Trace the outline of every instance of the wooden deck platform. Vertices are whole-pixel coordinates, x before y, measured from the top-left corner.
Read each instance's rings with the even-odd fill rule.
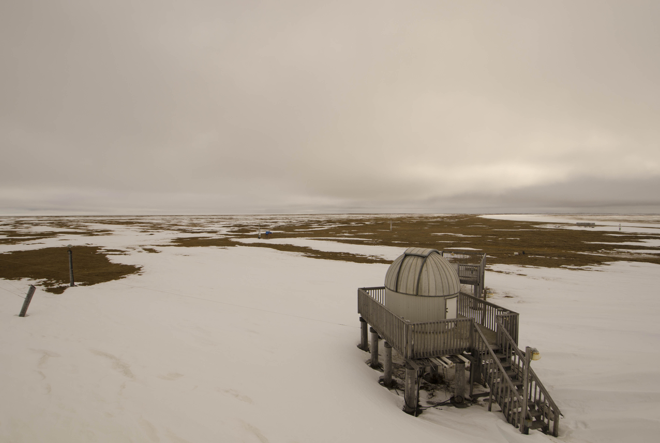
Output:
[[[497,338],[497,333],[481,325],[477,324],[476,327],[480,330],[487,340],[490,346],[492,347],[496,344]]]

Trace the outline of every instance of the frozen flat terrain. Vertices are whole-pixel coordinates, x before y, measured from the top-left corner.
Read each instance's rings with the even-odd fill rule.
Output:
[[[26,319],[17,316],[30,281],[0,280],[0,442],[368,442],[531,442],[556,440],[534,430],[524,436],[505,421],[496,404],[489,413],[485,402],[462,410],[450,407],[429,408],[417,419],[402,413],[402,393],[385,389],[376,382],[381,374],[365,365],[368,355],[358,349],[359,325],[356,309],[356,288],[382,285],[388,265],[310,259],[295,253],[250,247],[154,247],[159,253],[147,253],[139,245],[163,243],[177,233],[168,231],[165,219],[153,233],[130,226],[105,224],[95,221],[95,228],[110,230],[105,236],[81,238],[67,233],[29,245],[1,245],[0,252],[62,245],[75,241],[124,250],[128,254],[111,256],[112,261],[142,266],[142,273],[98,285],[70,288],[58,296],[37,290]],[[656,442],[660,431],[660,301],[657,295],[660,267],[655,264],[620,262],[587,270],[554,269],[496,265],[486,273],[486,284],[493,292],[491,301],[521,313],[520,346],[536,346],[543,357],[533,366],[563,413],[558,440],[569,442]],[[405,249],[298,239],[299,245],[394,258]]]

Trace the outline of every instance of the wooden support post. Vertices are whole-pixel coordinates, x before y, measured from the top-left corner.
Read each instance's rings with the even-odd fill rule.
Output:
[[[368,341],[368,326],[366,321],[364,318],[360,317],[359,319],[361,327],[361,341],[359,345],[358,344],[358,348],[366,352],[370,351],[369,350]]]
[[[385,340],[384,347],[385,353],[383,385],[389,388],[392,384],[392,346]]]
[[[436,384],[441,382],[441,378],[438,370],[438,366],[432,365],[429,369],[430,374],[429,379],[430,382]]]
[[[482,376],[482,364],[481,357],[477,349],[473,349],[471,352],[470,377],[470,381],[471,385],[474,383],[478,383],[485,387],[485,383]],[[470,388],[470,396],[472,392],[472,385]]]
[[[404,390],[404,404],[403,411],[408,414],[417,416],[418,393],[417,386],[417,380],[418,370],[412,367],[409,362],[406,362],[406,372]]]
[[[465,375],[465,363],[461,362],[459,363],[455,363],[454,389],[454,398],[456,403],[463,403],[465,396],[465,386],[466,382]]]
[[[34,294],[36,288],[32,285],[30,285],[21,310],[19,316],[20,317],[25,317],[32,298]]]
[[[372,326],[370,329],[371,335],[371,346],[370,344],[371,352],[371,359],[370,366],[375,369],[379,367],[379,355],[378,357],[379,345],[378,347],[379,338],[378,334],[375,329],[374,330]]]
[[[73,265],[72,254],[71,245],[69,245],[68,253],[69,259],[70,280],[70,287],[74,287],[75,285],[74,280]]]

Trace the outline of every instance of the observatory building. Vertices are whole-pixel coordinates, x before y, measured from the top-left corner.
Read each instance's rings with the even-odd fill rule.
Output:
[[[465,400],[472,397],[474,383],[480,384],[489,390],[489,409],[492,402],[498,403],[507,421],[524,433],[533,428],[557,436],[561,412],[530,366],[531,359],[539,354],[529,347],[522,351],[518,346],[519,314],[486,300],[484,281],[486,253],[472,250],[439,250],[420,248],[409,248],[390,265],[386,273],[384,286],[358,288],[358,310],[361,326],[361,341],[358,347],[371,353],[370,366],[379,369],[380,340],[383,340],[384,368],[383,385],[389,388],[398,385],[392,377],[392,350],[396,351],[405,363],[404,398],[403,411],[414,416],[420,414],[419,395],[419,380],[427,371],[431,377],[441,368],[454,371],[452,403],[465,405]]]

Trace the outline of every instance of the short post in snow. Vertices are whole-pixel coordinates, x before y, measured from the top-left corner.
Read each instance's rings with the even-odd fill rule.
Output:
[[[540,353],[536,348],[532,348],[528,346],[525,350],[525,356],[523,370],[523,401],[521,411],[522,416],[520,418],[520,432],[523,434],[529,434],[529,429],[532,423],[527,420],[529,390],[529,371],[531,360],[540,360]]]
[[[73,270],[72,249],[72,245],[68,245],[69,266],[70,282],[70,287],[75,287]]]
[[[379,348],[378,344],[379,342],[379,338],[378,334],[372,326],[370,329],[371,335],[371,346],[370,344],[371,352],[371,357],[370,366],[375,369],[379,367],[379,359],[378,352]]]
[[[21,310],[19,316],[20,317],[25,317],[29,306],[35,291],[35,286],[31,285],[30,285]]]
[[[370,351],[369,350],[368,341],[368,326],[366,320],[362,317],[359,318],[359,319],[361,327],[361,341],[359,345],[358,344],[358,348],[366,352]]]

